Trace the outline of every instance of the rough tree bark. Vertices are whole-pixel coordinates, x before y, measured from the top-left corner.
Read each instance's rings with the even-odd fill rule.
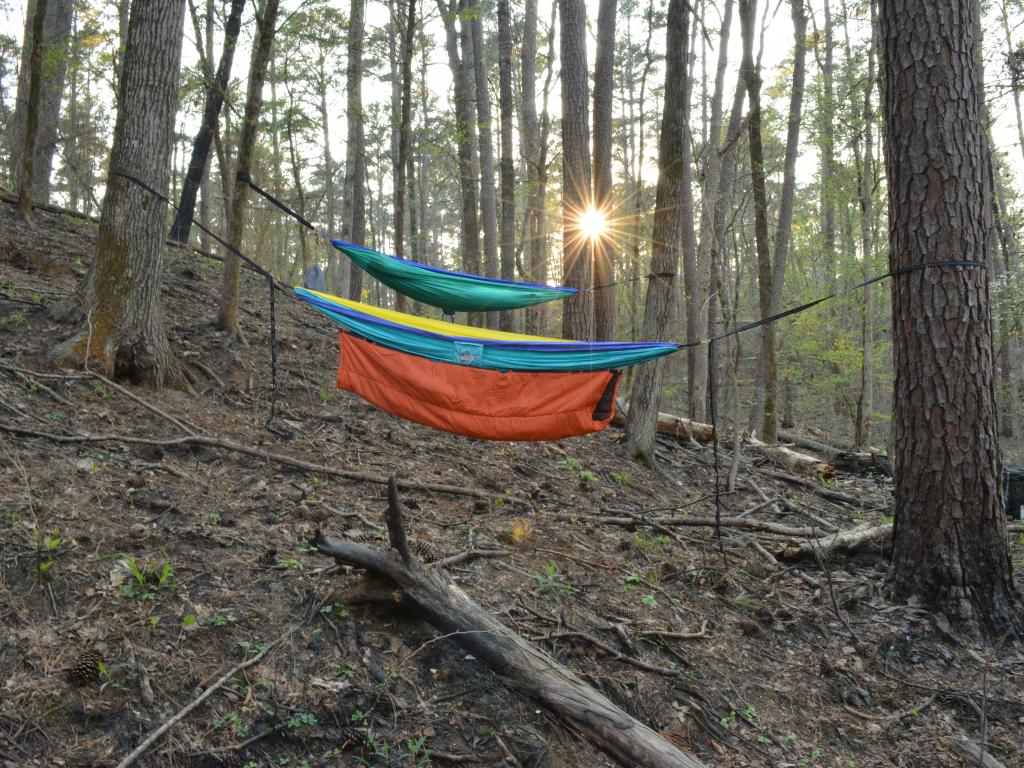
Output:
[[[343,196],[342,231],[348,240],[357,244],[364,244],[366,237],[366,206],[365,199],[366,171],[362,97],[362,58],[365,23],[365,0],[351,0],[349,33],[347,43],[347,61],[346,82],[347,104],[346,108],[347,124],[346,166]],[[353,262],[349,264],[349,298],[361,301],[363,270]]]
[[[36,202],[47,203],[49,198],[52,163],[58,141],[58,121],[67,68],[73,4],[70,0],[47,0],[44,11],[40,68],[41,77],[37,111],[37,127],[34,143],[31,195]],[[33,70],[32,52],[35,46],[27,44],[22,47],[17,94],[10,126],[10,147],[19,149],[25,144],[27,123],[30,119],[30,74]],[[26,20],[24,40],[31,42],[38,4],[34,0],[29,0],[26,9]],[[10,175],[17,189],[21,170],[22,152],[13,151],[10,158]]]
[[[218,120],[228,86],[245,0],[232,0],[225,26],[223,47],[214,79],[207,83],[204,109],[201,124],[195,138],[175,217],[169,235],[170,240],[184,243],[188,241],[198,191],[203,180],[213,140],[214,130]]]
[[[581,230],[581,216],[591,205],[591,168],[589,146],[589,130],[588,79],[586,44],[586,6],[584,0],[561,0],[560,23],[562,127],[563,262],[563,284],[580,290],[563,301],[563,338],[589,340],[593,331],[591,294],[588,290],[591,283],[589,240]]]
[[[252,55],[246,104],[238,141],[239,146],[236,173],[247,175],[251,173],[260,114],[263,102],[262,92],[272,51],[279,0],[267,0],[261,17],[257,16],[258,32]],[[230,252],[225,255],[222,291],[217,326],[227,332],[227,345],[236,340],[246,343],[238,319],[240,260]],[[249,188],[248,184],[234,183],[232,190],[231,207],[228,219],[227,241],[235,248],[240,248],[242,244],[245,210]]]
[[[156,387],[184,383],[162,326],[161,289],[166,220],[166,206],[143,189],[123,177],[108,176],[102,210],[96,256],[85,279],[83,292],[86,321],[78,333],[55,349],[52,356],[58,362],[81,360],[98,367],[105,375],[128,378],[135,383]],[[110,170],[130,174],[165,194],[169,186],[171,149],[178,101],[178,84],[184,15],[184,0],[132,0],[110,162]]]
[[[500,273],[502,279],[514,280],[515,260],[515,174],[513,148],[513,128],[512,47],[511,14],[509,0],[499,0],[497,9],[499,44],[499,89],[501,148],[500,171],[501,207],[500,228]],[[514,331],[514,314],[510,311],[502,311],[499,317],[499,328],[503,331]]]
[[[659,142],[658,167],[652,245],[651,272],[655,275],[648,282],[642,334],[645,340],[663,339],[672,316],[674,277],[680,256],[681,222],[679,213],[682,197],[683,171],[683,127],[686,120],[685,78],[688,40],[688,14],[686,0],[670,0],[667,15],[667,31],[664,109]],[[664,363],[664,358],[638,365],[626,430],[628,451],[653,463],[654,442]]]
[[[613,78],[617,0],[601,0],[599,5],[594,79],[593,154],[593,200],[595,208],[610,218],[612,202],[612,175],[611,171],[612,149]],[[607,237],[593,238],[594,338],[600,341],[614,339],[616,312],[614,282],[614,259],[611,239]]]
[[[1013,581],[1002,508],[988,270],[935,267],[896,276],[892,290],[894,363],[895,501],[894,547],[888,581],[893,596],[904,600],[913,594],[966,630],[994,635],[1024,632],[1024,609]],[[887,0],[880,4],[880,37],[884,54],[883,88],[887,143],[885,152],[889,194],[890,267],[900,269],[945,260],[974,260],[990,263],[991,200],[986,176],[988,160],[979,67],[974,48],[981,43],[975,0],[934,3],[927,0]]]

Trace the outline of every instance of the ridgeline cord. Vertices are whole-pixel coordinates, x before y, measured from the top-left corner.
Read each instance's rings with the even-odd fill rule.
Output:
[[[239,171],[235,177],[237,182],[245,183],[254,191],[285,213],[293,218],[307,229],[320,237],[325,241],[330,242],[330,237],[286,204],[256,184],[251,178],[249,174]]]
[[[292,435],[288,432],[272,426],[275,413],[278,390],[277,379],[277,350],[276,327],[275,280],[272,274],[246,255],[192,217],[192,224],[208,235],[230,252],[248,265],[267,280],[269,292],[270,336],[272,385],[270,409],[265,425],[266,429],[288,438]],[[108,176],[118,177],[133,183],[169,206],[177,212],[181,211],[170,199],[143,181],[127,173],[117,170],[109,170]]]

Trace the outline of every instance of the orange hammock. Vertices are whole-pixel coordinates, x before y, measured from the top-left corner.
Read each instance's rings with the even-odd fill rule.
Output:
[[[451,433],[489,440],[518,441],[555,440],[600,431],[609,424],[614,414],[615,397],[620,377],[619,371],[575,372],[539,372],[501,371],[435,361],[387,348],[342,331],[340,338],[341,355],[337,386],[353,393],[393,415]]]

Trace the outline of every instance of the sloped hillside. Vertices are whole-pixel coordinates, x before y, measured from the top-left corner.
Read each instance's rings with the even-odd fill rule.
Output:
[[[785,546],[886,519],[890,490],[885,478],[839,475],[828,487],[860,501],[846,504],[779,480],[757,452],[742,457],[738,490],[721,498],[723,516],[744,520],[717,533],[704,519],[714,515],[712,450],[662,442],[663,478],[621,456],[618,430],[555,444],[501,444],[453,437],[395,419],[334,388],[336,337],[326,321],[282,295],[279,305],[279,393],[274,432],[264,429],[270,402],[267,302],[264,284],[247,276],[243,325],[252,346],[225,351],[211,324],[219,282],[218,263],[174,251],[167,266],[165,316],[172,342],[195,376],[195,393],[137,391],[80,371],[54,370],[46,353],[69,329],[48,319],[47,309],[72,292],[92,253],[95,225],[61,214],[37,213],[37,231],[16,223],[10,205],[0,205],[0,759],[5,766],[115,766],[150,734],[239,664],[253,659],[171,727],[134,764],[141,766],[596,766],[613,764],[557,717],[502,685],[489,669],[417,618],[360,601],[361,574],[336,565],[308,545],[316,529],[386,549],[384,477],[396,473],[413,550],[428,563],[473,550],[501,551],[448,565],[452,578],[506,626],[539,645],[626,711],[713,766],[957,766],[979,741],[1005,766],[1024,765],[1024,655],[1013,644],[983,651],[950,633],[942,617],[883,599],[884,555],[872,551],[777,560]]]

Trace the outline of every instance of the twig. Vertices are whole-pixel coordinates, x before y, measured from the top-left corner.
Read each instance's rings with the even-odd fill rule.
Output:
[[[150,734],[140,745],[117,764],[116,768],[126,768],[131,765],[155,742],[170,729],[238,673],[259,661],[284,640],[304,625],[305,621],[294,625],[268,644],[256,655],[234,667],[226,673],[194,699]]]
[[[33,430],[0,421],[0,431],[32,437],[38,437],[61,443],[99,443],[108,442],[154,446],[165,448],[200,446],[230,451],[314,473],[328,475],[359,482],[386,485],[389,479],[382,476],[330,467],[239,443],[228,439],[196,434],[174,438],[160,439],[117,434],[79,434],[63,435]],[[494,494],[482,490],[452,485],[411,480],[398,480],[398,488],[403,489],[466,496],[488,500],[498,498],[519,503],[532,508],[532,503],[525,499],[505,494]]]
[[[29,389],[36,388],[44,392],[57,402],[66,407],[71,408],[75,407],[73,403],[56,392],[51,388],[34,378],[29,376],[20,370],[0,363],[0,368],[9,372],[19,379],[24,382]]]
[[[412,556],[404,529],[402,512],[398,494],[397,478],[393,472],[388,478],[388,487],[387,492],[388,504],[385,517],[391,546],[398,552],[405,566],[411,570],[418,570],[419,564]]]
[[[471,549],[437,561],[430,565],[434,567],[448,567],[478,558],[503,557],[511,554],[507,551],[503,550],[491,550]]]
[[[658,636],[673,639],[693,640],[694,639],[703,639],[709,636],[707,630],[708,621],[704,619],[698,632],[684,632],[660,630],[644,630],[637,633],[641,636]]]

